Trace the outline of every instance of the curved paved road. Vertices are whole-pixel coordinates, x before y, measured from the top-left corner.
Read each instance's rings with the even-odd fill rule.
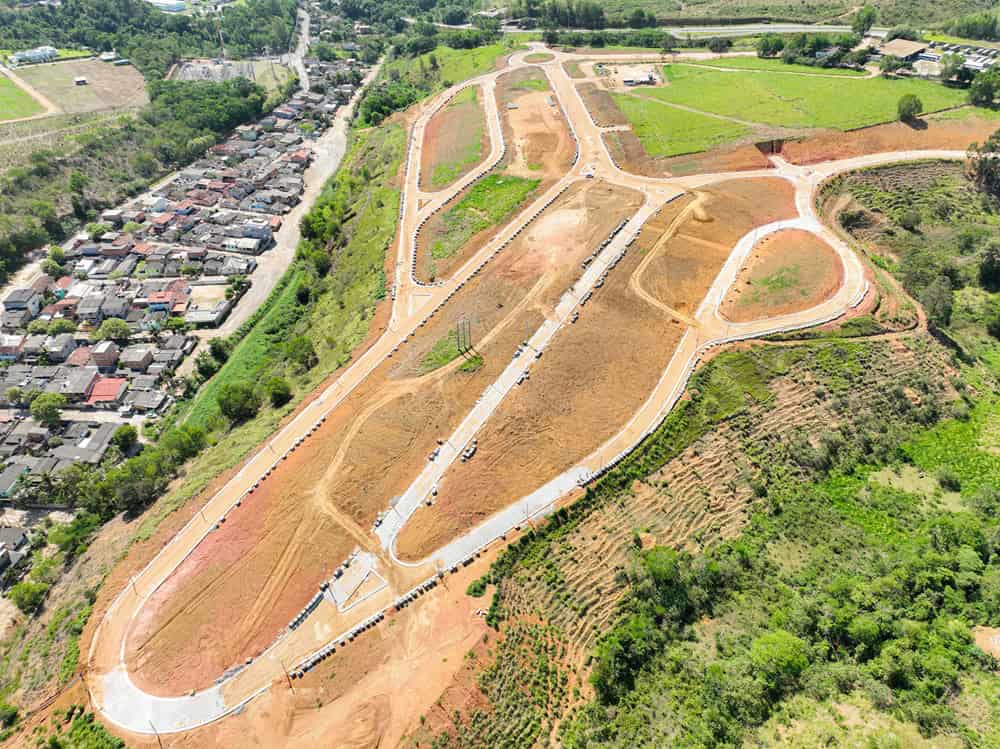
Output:
[[[802,168],[775,159],[775,169],[701,175],[667,180],[641,177],[623,172],[612,160],[573,83],[560,63],[577,57],[560,52],[552,62],[541,65],[578,141],[578,156],[569,172],[464,264],[451,278],[432,286],[418,285],[410,272],[414,258],[415,236],[423,220],[498,162],[505,148],[494,98],[490,93],[504,70],[488,74],[441,93],[419,115],[410,144],[402,200],[392,316],[388,330],[314,401],[271,438],[115,599],[97,627],[88,657],[87,687],[104,718],[130,731],[145,734],[188,730],[223,717],[270,688],[273,679],[313,655],[321,647],[330,648],[388,606],[388,599],[332,616],[333,605],[322,612],[343,627],[343,633],[325,642],[316,642],[310,628],[301,627],[282,636],[269,651],[209,689],[185,696],[165,697],[146,694],[132,683],[125,666],[125,646],[134,618],[157,589],[238,501],[286,454],[295,449],[338,404],[470,278],[548,203],[588,171],[603,180],[643,192],[645,202],[585,275],[562,298],[529,342],[540,351],[556,336],[584,294],[656,209],[689,190],[728,180],[767,176],[787,180],[795,186],[798,217],[754,229],[739,240],[711,287],[654,390],[621,431],[574,467],[431,555],[417,569],[428,578],[439,568],[454,566],[530,517],[549,512],[560,497],[620,460],[658,425],[680,396],[700,356],[708,348],[720,343],[818,324],[836,318],[861,300],[866,292],[861,263],[845,244],[820,222],[813,209],[814,192],[825,178],[838,172],[909,159],[937,158],[962,159],[964,152],[938,151],[879,154]],[[834,296],[810,310],[752,323],[729,323],[717,315],[718,306],[754,244],[767,233],[795,227],[818,234],[836,250],[844,266],[844,283]],[[445,191],[424,194],[419,187],[422,136],[431,116],[463,86],[484,85],[492,152],[477,169]],[[396,536],[411,513],[454,459],[455,453],[445,451],[415,479],[375,534],[391,557]],[[454,433],[451,443],[462,446],[487,421],[531,357],[523,354],[524,361],[513,360]],[[514,54],[507,69],[526,66],[525,53]]]

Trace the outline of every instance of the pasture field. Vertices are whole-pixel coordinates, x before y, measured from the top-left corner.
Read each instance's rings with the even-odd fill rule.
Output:
[[[540,181],[500,174],[491,174],[475,184],[464,197],[443,215],[440,234],[433,239],[432,254],[433,258],[447,258],[454,254],[477,233],[501,222],[513,213],[537,187]]]
[[[0,74],[0,121],[34,116],[43,111],[43,106],[26,91],[16,84],[9,78],[4,75]]]
[[[854,77],[864,76],[865,72],[843,68],[826,68],[795,64],[787,64],[779,59],[752,57],[733,57],[710,60],[698,60],[677,64],[717,68],[794,73],[804,73],[814,75]]]
[[[144,77],[138,70],[130,65],[116,66],[93,59],[69,62],[42,64],[19,69],[18,73],[25,81],[66,113],[75,113],[134,107],[148,103]],[[88,85],[78,86],[73,82],[76,77],[86,77]]]
[[[666,157],[703,151],[747,135],[752,129],[742,124],[676,108],[660,101],[629,94],[612,93],[612,97],[633,127],[635,133],[650,157]]]
[[[964,91],[921,80],[893,80],[881,78],[867,78],[804,76],[767,71],[720,71],[685,65],[665,66],[664,71],[668,86],[644,90],[643,95],[695,108],[704,111],[774,126],[822,128],[848,130],[896,120],[899,97],[912,93],[919,97],[926,113],[963,105],[967,99]]]

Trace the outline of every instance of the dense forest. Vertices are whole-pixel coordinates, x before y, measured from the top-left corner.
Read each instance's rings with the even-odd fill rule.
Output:
[[[66,0],[58,6],[38,6],[25,10],[0,9],[0,49],[17,49],[45,44],[61,47],[87,47],[98,51],[113,49],[131,60],[148,77],[161,77],[177,58],[220,54],[220,32],[225,41],[227,57],[241,57],[268,52],[283,52],[287,50],[295,24],[296,4],[294,0],[252,0],[226,8],[220,16],[207,18],[162,13],[143,0]]]

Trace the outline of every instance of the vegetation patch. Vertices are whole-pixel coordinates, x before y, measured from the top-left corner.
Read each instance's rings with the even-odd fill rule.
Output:
[[[0,121],[33,116],[42,112],[43,108],[31,95],[4,75],[0,73]]]
[[[867,75],[865,71],[834,67],[826,68],[790,63],[786,63],[778,59],[772,58],[748,57],[731,57],[722,59],[691,61],[676,65],[690,65],[714,68],[722,68],[730,70],[748,70],[806,74],[816,76],[836,76],[855,77]]]
[[[540,180],[493,173],[480,180],[452,207],[441,216],[440,225],[432,240],[431,251],[434,258],[441,259],[451,257],[478,232],[502,222],[510,216],[540,184]]]

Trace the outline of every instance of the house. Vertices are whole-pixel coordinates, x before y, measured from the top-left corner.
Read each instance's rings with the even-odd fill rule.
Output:
[[[927,43],[908,40],[906,39],[898,38],[882,44],[879,50],[880,55],[895,57],[908,62],[916,60],[919,55],[927,49]]]
[[[0,572],[16,565],[23,559],[30,554],[30,549],[27,544],[27,538],[25,530],[21,528],[0,528]]]
[[[4,469],[0,476],[0,498],[7,499],[11,496],[21,476],[28,472],[28,467],[14,463]]]
[[[44,45],[36,48],[16,52],[8,56],[10,63],[14,65],[29,64],[48,62],[57,58],[59,53],[57,49],[51,46]]]
[[[65,361],[66,366],[71,367],[83,367],[91,364],[91,351],[89,346],[83,345],[75,349]]]
[[[127,389],[128,381],[125,377],[101,377],[94,384],[86,403],[89,407],[114,408],[120,403]]]
[[[261,250],[261,239],[253,237],[228,237],[223,240],[222,244],[223,248],[230,251],[251,254],[259,254]]]
[[[76,348],[76,343],[72,334],[67,333],[47,337],[44,344],[44,353],[50,361],[60,362],[65,361]]]
[[[38,314],[43,302],[42,295],[37,291],[31,288],[15,288],[9,292],[7,296],[3,301],[4,312],[27,312],[29,315],[29,319],[33,319]]]
[[[71,369],[61,387],[61,393],[66,397],[68,402],[75,403],[87,400],[90,396],[94,386],[100,378],[97,366],[85,366]]]
[[[95,365],[101,369],[109,370],[114,369],[117,363],[119,355],[119,347],[112,341],[105,340],[92,347],[90,351],[91,359]]]
[[[17,360],[21,355],[26,336],[19,334],[4,334],[0,336],[0,361],[12,362]]]
[[[160,411],[168,402],[168,398],[166,394],[158,390],[144,390],[138,391],[134,390],[129,392],[126,401],[136,412],[144,413]]]
[[[217,327],[224,321],[233,306],[229,300],[223,300],[210,307],[199,307],[197,306],[189,308],[184,317],[184,321],[197,327]]]
[[[120,353],[118,363],[120,367],[135,371],[144,372],[150,365],[153,361],[153,353],[150,347],[142,345],[133,345],[127,347]]]
[[[28,358],[36,358],[40,356],[44,353],[44,349],[46,338],[45,334],[33,334],[26,336],[22,345],[22,354]]]
[[[101,312],[104,318],[117,318],[124,319],[127,315],[130,305],[129,300],[121,296],[107,296],[102,305]]]
[[[94,464],[99,463],[106,453],[110,446],[113,435],[119,425],[114,423],[100,423],[74,422],[66,430],[64,434],[64,444],[54,449],[51,455],[60,460],[69,460]]]
[[[76,314],[77,318],[92,325],[96,325],[100,323],[103,318],[103,314],[102,310],[105,299],[104,294],[90,294],[82,298],[77,305],[76,310]]]

